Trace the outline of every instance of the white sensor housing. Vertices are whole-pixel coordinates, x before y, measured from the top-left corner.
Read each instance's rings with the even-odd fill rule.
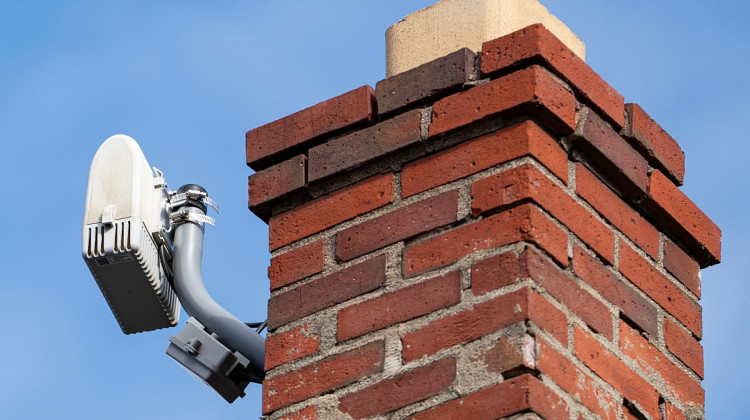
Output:
[[[124,135],[116,135],[107,139],[97,150],[90,167],[83,223],[83,257],[124,333],[128,334],[175,326],[179,319],[180,304],[161,267],[159,249],[153,238],[167,223],[163,210],[166,185],[159,172],[154,176],[142,151],[134,139]]]

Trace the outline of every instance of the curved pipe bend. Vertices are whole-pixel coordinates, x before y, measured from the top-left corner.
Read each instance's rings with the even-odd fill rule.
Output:
[[[179,225],[175,228],[174,239],[174,253],[173,266],[175,290],[186,312],[197,319],[209,331],[218,335],[222,343],[232,350],[239,352],[248,359],[261,378],[264,376],[264,363],[265,339],[213,300],[206,289],[202,280],[201,265],[204,232],[202,227],[195,223],[187,222]],[[185,206],[190,211],[205,216],[205,211],[193,206]]]

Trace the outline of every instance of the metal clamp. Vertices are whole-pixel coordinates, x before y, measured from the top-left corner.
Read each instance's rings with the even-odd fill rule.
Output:
[[[172,212],[169,216],[170,222],[175,225],[186,222],[205,223],[215,226],[215,219],[208,216],[203,215],[190,212],[186,209],[183,209]]]
[[[189,200],[199,201],[211,207],[219,213],[219,207],[217,203],[209,197],[206,192],[199,191],[195,190],[189,190],[182,193],[170,193],[169,203],[174,207],[178,207],[184,204]]]

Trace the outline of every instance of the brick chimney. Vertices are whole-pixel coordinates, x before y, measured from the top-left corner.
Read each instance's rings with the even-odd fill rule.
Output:
[[[530,26],[526,14],[513,25],[489,29],[499,7],[519,1],[471,0],[473,10],[440,24],[467,27],[466,18],[496,37],[446,53],[438,48],[418,61],[399,65],[373,88],[364,86],[247,132],[247,164],[257,172],[249,177],[249,208],[269,225],[271,293],[262,412],[270,419],[406,418],[421,419],[492,419],[524,414],[523,418],[566,419],[704,419],[700,268],[719,263],[721,230],[679,190],[684,174],[684,155],[677,143],[638,104],[630,104],[582,60],[582,46],[574,35],[561,42],[567,29],[534,0],[520,1],[538,12]],[[388,38],[411,35],[427,42],[435,37],[417,25],[401,33],[395,25]],[[430,7],[398,23],[415,25],[421,13],[436,13]],[[456,0],[446,0],[432,7],[455,6]],[[389,45],[389,64],[398,55]]]

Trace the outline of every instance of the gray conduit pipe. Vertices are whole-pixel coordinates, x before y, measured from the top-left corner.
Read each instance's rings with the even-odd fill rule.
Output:
[[[213,300],[206,289],[202,280],[201,265],[204,232],[202,226],[192,222],[185,222],[175,227],[174,240],[174,252],[173,265],[175,290],[186,312],[204,325],[209,332],[217,334],[221,342],[230,349],[239,352],[249,360],[261,378],[264,376],[264,362],[265,342],[264,338],[230,313]],[[204,210],[192,205],[187,205],[183,208],[200,215],[206,215]]]

